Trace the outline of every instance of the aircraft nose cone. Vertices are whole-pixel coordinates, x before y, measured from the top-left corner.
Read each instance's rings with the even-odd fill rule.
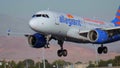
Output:
[[[34,20],[30,20],[29,25],[32,29],[36,29],[37,27],[37,22]]]

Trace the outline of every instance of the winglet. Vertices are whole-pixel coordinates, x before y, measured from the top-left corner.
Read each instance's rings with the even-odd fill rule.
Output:
[[[7,35],[9,36],[11,31],[9,28],[7,31]]]
[[[120,26],[120,5],[118,9],[115,17],[112,21],[112,23],[116,26]]]

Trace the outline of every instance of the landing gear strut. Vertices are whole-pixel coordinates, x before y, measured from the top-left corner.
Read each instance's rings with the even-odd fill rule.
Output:
[[[61,49],[57,51],[57,53],[59,57],[63,56],[66,57],[67,55],[67,50],[65,49],[63,49],[63,45],[64,41],[58,40],[58,44],[60,45]]]
[[[51,48],[47,45],[49,45],[49,41],[52,39],[51,36],[52,35],[47,35],[46,38],[46,46],[45,44],[44,48]]]
[[[104,47],[102,43],[100,48],[99,46],[97,52],[98,50],[98,54],[103,54],[101,53],[107,54],[108,50],[108,49],[105,45]]]

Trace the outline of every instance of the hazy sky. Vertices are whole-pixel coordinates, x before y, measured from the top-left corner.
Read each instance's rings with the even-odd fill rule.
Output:
[[[120,0],[0,0],[0,14],[5,14],[13,16],[22,17],[24,18],[29,17],[34,13],[39,11],[41,10],[45,10],[49,8],[50,10],[63,12],[67,12],[75,14],[82,16],[87,16],[89,17],[98,16],[110,19],[114,16],[117,9],[120,4]]]
[[[70,0],[72,1],[68,0],[0,0],[0,24],[1,22],[0,29],[0,36],[2,33],[3,35],[5,31],[9,28],[13,30],[15,30],[19,32],[24,32],[28,33],[25,30],[31,29],[28,27],[28,23],[32,15],[37,12],[41,10],[47,10],[48,8],[53,11],[63,12],[70,13],[77,15],[82,16],[93,18],[96,17],[103,20],[107,21],[111,21],[113,19],[120,4],[120,0]]]

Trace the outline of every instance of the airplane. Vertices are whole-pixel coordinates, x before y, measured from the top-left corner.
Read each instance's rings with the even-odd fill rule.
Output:
[[[31,47],[36,48],[41,48],[46,47],[44,48],[49,48],[49,43],[51,40],[52,39],[57,40],[58,44],[59,46],[60,44],[60,48],[57,52],[57,55],[60,57],[65,57],[69,54],[68,53],[66,49],[64,49],[63,45],[64,41],[79,43],[87,43],[96,44],[100,44],[101,46],[97,48],[98,55],[99,54],[107,54],[108,50],[109,49],[105,46],[102,45],[104,44],[111,43],[120,40],[120,5],[119,7],[115,17],[112,21],[108,22],[88,18],[76,16],[68,13],[61,13],[48,10],[39,11],[33,15],[31,20],[29,21],[29,25],[32,30],[36,32],[36,33],[29,35],[24,35],[28,37],[28,43],[29,43]]]

